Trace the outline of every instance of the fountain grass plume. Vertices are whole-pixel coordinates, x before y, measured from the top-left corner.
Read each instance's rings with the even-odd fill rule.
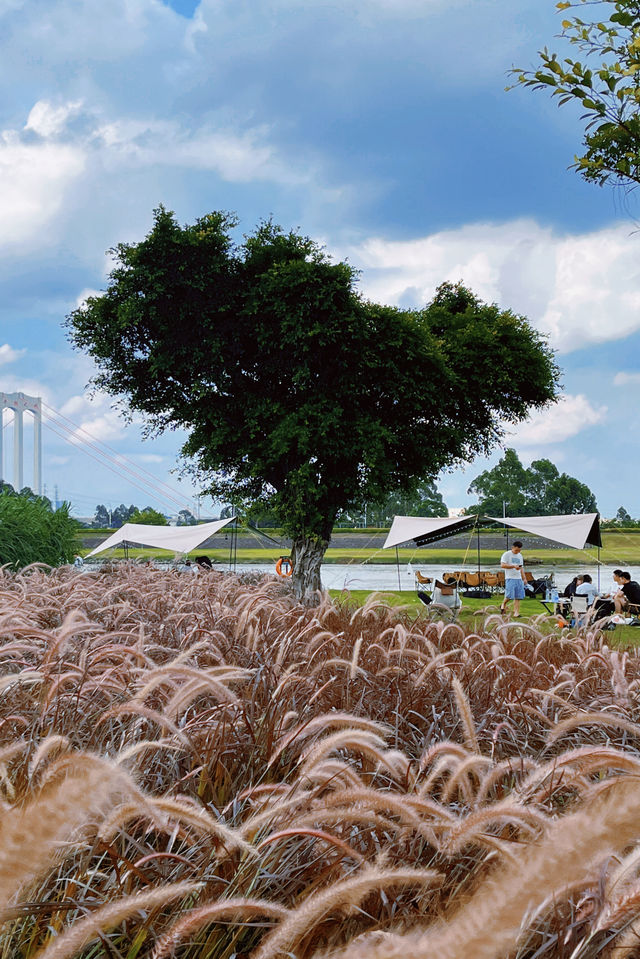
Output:
[[[465,959],[469,956],[479,959],[502,959],[516,947],[524,919],[541,904],[577,881],[593,879],[603,860],[613,852],[640,838],[640,779],[628,779],[610,785],[606,792],[574,813],[550,825],[542,839],[524,849],[518,859],[487,878],[468,902],[450,916],[447,922],[437,922],[432,928],[403,935],[388,945],[346,948],[340,955],[346,959],[402,959],[408,955],[420,959]]]
[[[138,911],[158,909],[177,899],[185,899],[200,890],[202,884],[195,882],[182,882],[167,885],[151,890],[124,897],[100,907],[82,919],[74,923],[34,955],[34,959],[72,959],[80,950],[107,930],[114,927]]]

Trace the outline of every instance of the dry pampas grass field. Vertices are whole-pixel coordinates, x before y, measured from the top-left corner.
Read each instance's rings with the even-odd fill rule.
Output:
[[[324,597],[317,608],[302,608],[281,583],[215,573],[195,577],[122,564],[96,572],[28,568],[18,575],[0,570],[0,959],[143,959],[339,958],[344,959],[455,959],[632,957],[640,955],[640,657],[610,649],[597,632],[551,633],[547,624],[512,625],[489,613],[473,632],[458,625],[413,618],[374,597],[361,608]]]

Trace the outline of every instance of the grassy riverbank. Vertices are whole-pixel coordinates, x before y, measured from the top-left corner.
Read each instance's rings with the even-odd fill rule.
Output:
[[[335,530],[324,560],[327,564],[368,563],[391,565],[397,561],[395,549],[383,550],[386,531],[374,530]],[[421,565],[438,565],[456,568],[464,564],[476,565],[477,559],[476,536],[456,538],[433,547],[417,549],[413,546],[398,549],[398,557],[401,563],[411,562],[418,570]],[[551,567],[573,565],[595,566],[598,559],[598,549],[577,550],[566,547],[556,547],[523,534],[525,564]],[[600,552],[600,561],[605,564],[618,564],[628,566],[640,565],[640,530],[616,530],[603,532],[603,547]],[[243,565],[275,563],[279,556],[287,553],[289,547],[284,539],[281,544],[258,542],[257,534],[240,530],[236,562]],[[502,533],[482,535],[480,559],[482,568],[497,567],[505,545]],[[216,564],[229,565],[230,541],[221,536],[218,541],[214,540],[210,548],[196,549],[195,554],[207,554]],[[113,531],[103,530],[82,530],[78,537],[78,552],[85,555]],[[129,556],[141,559],[152,558],[169,560],[172,555],[169,551],[147,548],[129,549]],[[104,554],[103,558],[123,558],[124,550],[116,549]],[[274,539],[281,539],[277,531],[268,530]]]
[[[488,615],[500,616],[500,605],[503,595],[496,595],[495,600],[465,598],[455,620],[465,628],[474,632],[482,628]],[[539,599],[523,599],[521,603],[521,620],[509,620],[515,623],[528,624],[543,632],[558,632],[558,617],[549,615]],[[382,602],[398,609],[403,609],[416,616],[428,611],[415,592],[390,590],[377,593]],[[608,645],[613,648],[631,649],[640,646],[640,627],[634,627],[618,625],[615,630],[605,633]],[[370,601],[373,593],[367,590],[329,590],[330,596],[338,602],[342,597],[361,605]],[[562,630],[562,634],[572,635],[575,631],[567,629]],[[509,610],[513,613],[513,603]]]

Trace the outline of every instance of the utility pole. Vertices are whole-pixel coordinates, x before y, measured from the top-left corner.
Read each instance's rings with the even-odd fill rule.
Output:
[[[59,485],[55,484],[54,489],[54,508],[56,511],[59,507],[59,503],[58,486]]]

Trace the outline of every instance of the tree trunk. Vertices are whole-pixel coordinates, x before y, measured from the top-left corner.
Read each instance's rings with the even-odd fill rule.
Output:
[[[322,589],[320,568],[322,560],[328,546],[328,541],[318,537],[301,536],[294,538],[291,553],[293,568],[292,580],[296,598],[309,607],[317,604]]]

